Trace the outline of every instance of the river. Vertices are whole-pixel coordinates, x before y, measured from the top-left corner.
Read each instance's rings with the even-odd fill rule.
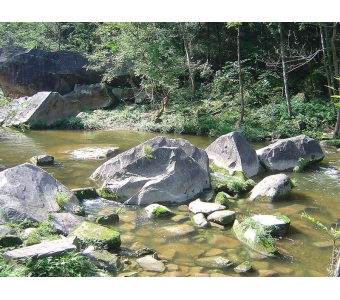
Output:
[[[127,209],[121,216],[122,222],[114,227],[122,234],[122,247],[131,248],[145,247],[154,248],[159,255],[172,253],[167,269],[163,274],[141,271],[138,276],[195,276],[199,275],[222,276],[240,276],[231,268],[220,270],[200,266],[196,264],[197,258],[219,255],[229,259],[237,264],[249,259],[257,271],[245,276],[260,276],[259,270],[271,270],[277,272],[280,277],[328,277],[327,268],[332,252],[331,239],[326,233],[318,229],[306,219],[301,219],[301,213],[305,211],[328,227],[340,220],[339,172],[340,164],[340,153],[332,148],[323,148],[326,156],[322,162],[300,173],[285,173],[292,179],[296,179],[298,186],[293,189],[289,199],[278,203],[266,203],[248,202],[246,198],[236,200],[231,209],[236,210],[240,215],[283,213],[291,219],[291,226],[286,237],[277,241],[277,246],[284,255],[282,259],[267,258],[252,251],[236,239],[231,229],[222,230],[214,227],[207,229],[197,229],[194,234],[180,238],[166,237],[161,230],[162,226],[174,224],[172,220],[151,221],[146,218],[143,208]],[[76,160],[69,152],[86,147],[119,147],[119,153],[127,150],[159,134],[127,131],[90,131],[30,130],[23,133],[11,130],[0,129],[0,165],[11,167],[28,161],[33,155],[49,154],[55,157],[55,165],[43,168],[70,189],[93,186],[95,185],[88,177],[106,160]],[[188,140],[197,147],[204,149],[214,140],[213,138],[185,135],[165,134],[171,138],[181,137]],[[191,213],[171,207],[174,213],[187,217],[186,222],[190,222]],[[255,143],[251,145],[256,149],[265,146],[265,143]],[[262,177],[254,177],[257,183]]]

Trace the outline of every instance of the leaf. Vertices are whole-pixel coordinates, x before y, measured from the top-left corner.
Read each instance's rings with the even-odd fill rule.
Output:
[[[340,107],[340,102],[338,102],[334,104],[335,106]]]

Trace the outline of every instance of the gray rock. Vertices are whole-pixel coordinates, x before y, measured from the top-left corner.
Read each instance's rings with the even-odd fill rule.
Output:
[[[194,215],[193,219],[196,224],[197,225],[202,228],[206,228],[210,227],[210,223],[207,220],[207,219],[203,213],[198,213]]]
[[[251,192],[249,199],[251,201],[272,202],[281,200],[289,196],[292,188],[290,180],[288,176],[284,174],[277,174],[275,175],[267,176],[257,184]]]
[[[221,205],[216,203],[212,203],[204,202],[199,199],[197,199],[189,204],[189,210],[194,213],[196,214],[199,213],[203,213],[204,215],[208,215],[215,211],[221,210],[225,210],[227,208],[223,205]]]
[[[213,256],[209,257],[204,257],[196,259],[195,263],[199,266],[210,268],[216,268],[220,269],[223,268],[227,268],[233,265],[233,263],[229,260],[220,256]]]
[[[102,225],[107,225],[114,224],[119,222],[119,215],[115,213],[111,213],[111,214],[102,215],[97,217],[96,222],[97,224]]]
[[[65,238],[57,240],[49,241],[45,241],[41,243],[34,245],[13,250],[3,253],[3,257],[5,262],[9,263],[13,263],[17,260],[22,259],[36,258],[40,258],[48,256],[52,256],[59,255],[65,252],[72,251],[76,250],[75,242],[76,244],[76,237],[72,237],[70,238]]]
[[[49,213],[55,212],[59,210],[59,206],[57,200],[62,204],[64,210],[71,212],[78,212],[81,208],[76,197],[63,185],[49,174],[40,168],[28,163],[26,163],[15,167],[7,169],[0,173],[0,223],[10,222],[19,223],[26,219],[39,222],[46,221]]]
[[[51,216],[50,223],[51,227],[55,229],[58,233],[65,235],[65,236],[69,234],[78,226],[84,221],[84,218],[80,216],[77,216],[73,214],[69,213],[52,213]]]
[[[304,159],[304,164],[307,165],[317,162],[321,161],[325,156],[318,142],[315,140],[305,135],[302,135],[291,138],[283,139],[279,140],[273,144],[263,148],[257,150],[256,152],[260,161],[264,165],[266,169],[273,171],[293,170],[294,167],[299,166],[299,159]]]
[[[95,250],[93,251],[86,251],[82,252],[82,256],[83,255],[91,260],[97,267],[106,271],[115,274],[113,275],[117,275],[119,270],[123,267],[119,258],[116,254],[112,254],[109,252],[105,250]]]
[[[136,260],[139,265],[145,270],[143,271],[148,271],[161,273],[165,271],[166,268],[163,262],[157,260],[150,255],[146,255],[148,256],[145,256]]]
[[[194,146],[184,139],[170,139],[166,137],[158,136],[147,141],[137,146],[114,157],[95,170],[91,176],[98,184],[102,184],[102,189],[110,191],[120,199],[127,199],[123,204],[138,205],[146,205],[154,203],[171,203],[180,204],[195,198],[203,191],[210,188],[210,183],[208,163],[208,158],[205,151]]]
[[[38,49],[34,49],[6,47],[1,49],[1,53],[10,52],[9,56],[3,56],[0,66],[0,85],[3,90],[4,96],[14,98],[24,96],[30,96],[40,91],[54,91],[63,94],[70,92],[74,89],[75,84],[86,84],[97,83],[101,81],[101,77],[99,73],[83,68],[89,63],[87,57],[80,53],[72,51],[46,51]]]
[[[156,203],[152,204],[151,204],[144,208],[149,218],[168,217],[173,216],[174,214],[170,209],[165,206]]]
[[[112,156],[116,153],[119,148],[120,147],[107,147],[95,148],[85,147],[87,148],[78,149],[71,152],[70,153],[73,157],[79,160],[96,159],[105,159]]]
[[[206,148],[207,153],[209,158],[213,161],[215,165],[221,168],[227,169],[231,175],[236,171],[243,172],[247,177],[251,177],[256,175],[259,171],[260,165],[255,151],[246,139],[241,133],[237,132],[232,132],[225,135],[221,136]]]
[[[16,231],[9,227],[5,225],[0,225],[0,237],[8,235],[13,235],[17,232]]]
[[[46,155],[41,155],[32,157],[30,160],[34,165],[40,166],[49,165],[53,165],[54,163],[54,157],[50,155],[44,154]]]
[[[225,210],[219,210],[221,211],[216,211],[208,215],[207,220],[221,225],[226,225],[233,222],[234,221],[236,217],[236,213],[235,211]]]

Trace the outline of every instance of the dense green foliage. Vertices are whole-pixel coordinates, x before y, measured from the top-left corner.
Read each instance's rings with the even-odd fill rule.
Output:
[[[2,36],[0,47],[11,46],[18,46],[43,49],[52,51],[59,50],[80,51],[89,57],[90,63],[87,68],[103,70],[103,81],[112,85],[119,72],[131,74],[128,86],[142,101],[142,105],[131,110],[127,107],[128,101],[124,102],[113,112],[109,113],[105,111],[89,112],[82,116],[60,120],[56,126],[61,128],[84,129],[101,129],[110,124],[142,130],[165,132],[190,133],[203,135],[218,136],[236,129],[241,125],[245,128],[244,135],[250,139],[260,139],[277,136],[290,136],[302,133],[318,138],[320,131],[332,131],[337,120],[338,72],[337,55],[339,51],[338,23],[313,23],[291,22],[282,24],[257,22],[258,23],[164,22],[106,23],[102,22],[57,22],[13,23],[0,23],[0,32]],[[159,103],[165,95],[170,95],[170,101],[167,105],[167,109],[160,122],[145,114],[159,109]],[[281,61],[285,61],[290,99],[288,112]],[[97,114],[115,121],[103,122],[96,118]],[[244,107],[245,113],[240,125],[241,103]],[[239,31],[239,49],[242,60],[238,60],[237,45]],[[47,128],[44,123],[33,124],[35,128]],[[242,77],[242,101],[239,86]],[[279,34],[279,26],[282,30],[282,40]],[[6,100],[0,100],[4,105]]]

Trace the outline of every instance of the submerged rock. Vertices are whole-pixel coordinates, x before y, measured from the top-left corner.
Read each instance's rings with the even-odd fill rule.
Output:
[[[254,271],[254,270],[250,262],[248,261],[246,261],[242,263],[233,269],[237,273],[248,273]]]
[[[181,225],[166,226],[163,228],[165,232],[165,235],[170,236],[183,236],[188,235],[194,232],[195,232],[195,228],[193,226],[186,224],[179,224]]]
[[[157,260],[150,255],[146,255],[148,256],[145,256],[136,260],[139,265],[145,270],[143,271],[148,271],[161,273],[165,271],[166,268],[163,262]]]
[[[183,139],[170,139],[166,137],[158,136],[114,157],[95,170],[95,172],[90,177],[102,186],[102,190],[108,191],[126,204],[133,205],[146,205],[154,203],[169,203],[180,204],[195,198],[203,191],[210,188],[210,181],[207,155],[204,150],[197,148],[187,141]]]
[[[292,189],[291,182],[288,176],[284,174],[275,174],[277,175],[272,175],[265,178],[257,184],[251,192],[249,199],[251,201],[272,202],[284,199],[284,198],[288,197]]]
[[[117,147],[109,147],[93,148],[88,147],[84,148],[75,150],[70,153],[73,157],[79,160],[96,159],[105,159],[112,156],[116,153],[119,148]]]
[[[315,140],[305,135],[301,135],[291,138],[281,139],[273,144],[263,148],[257,150],[256,152],[259,159],[266,169],[272,171],[276,171],[293,170],[293,168],[300,165],[302,158],[304,166],[310,165],[310,164],[321,161],[325,156],[318,142]]]
[[[207,153],[209,158],[213,161],[215,165],[219,167],[227,170],[231,175],[235,172],[243,172],[247,177],[251,177],[256,175],[259,171],[260,167],[259,161],[255,151],[246,139],[241,133],[237,132],[232,132],[225,135],[221,136],[206,148]]]
[[[205,257],[196,259],[195,262],[198,266],[200,266],[210,268],[216,268],[220,269],[223,268],[227,268],[233,265],[233,264],[229,259],[221,257],[222,256],[212,256],[208,257]]]

